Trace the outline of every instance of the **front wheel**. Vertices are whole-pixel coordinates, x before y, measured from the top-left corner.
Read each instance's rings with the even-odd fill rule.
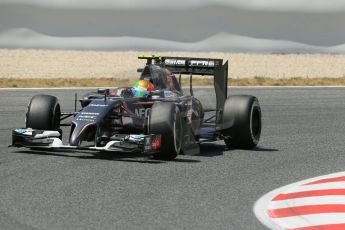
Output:
[[[56,97],[48,95],[36,95],[31,99],[26,116],[26,128],[29,128],[41,130],[57,130],[60,126],[60,106]]]
[[[177,157],[177,155],[181,152],[182,142],[182,120],[179,108],[174,103],[164,102],[157,102],[152,106],[149,118],[149,134],[161,134],[161,146],[160,151],[153,154],[154,158],[158,159],[167,160],[171,160]]]
[[[226,144],[229,148],[233,148],[250,149],[256,147],[260,139],[262,123],[261,118],[261,109],[257,98],[253,96],[245,95],[235,95],[227,98],[225,102],[224,107],[222,119],[222,135],[224,136],[224,140]]]

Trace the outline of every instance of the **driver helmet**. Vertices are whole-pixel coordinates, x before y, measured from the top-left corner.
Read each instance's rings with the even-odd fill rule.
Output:
[[[150,92],[155,90],[154,86],[150,81],[146,80],[138,80],[134,85],[133,90],[134,96],[139,97],[146,97],[148,96]]]

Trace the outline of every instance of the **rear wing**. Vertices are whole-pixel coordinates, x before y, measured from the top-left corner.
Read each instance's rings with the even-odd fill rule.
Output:
[[[214,89],[215,89],[217,105],[216,104],[217,113],[216,115],[217,119],[217,123],[221,117],[224,104],[227,97],[228,79],[228,60],[223,65],[223,59],[200,58],[186,57],[175,57],[152,55],[143,55],[138,57],[140,59],[147,59],[147,65],[153,64],[161,66],[169,69],[172,73],[181,75],[182,74],[186,74],[190,75],[190,85],[191,95],[193,95],[192,84],[192,76],[195,75],[210,76],[214,76]]]
[[[159,65],[168,69],[172,72],[176,74],[184,74],[203,75],[216,75],[215,71],[217,68],[221,68],[223,63],[223,59],[198,58],[184,57],[173,57],[154,55],[142,55],[137,57],[139,59],[143,59],[147,60],[146,65],[154,64]]]
[[[223,60],[221,59],[216,59],[194,58],[189,58],[169,57],[162,57],[162,65],[169,69],[171,71],[175,73],[188,74],[192,73],[194,75],[215,75],[216,69],[217,68],[221,68],[222,66]]]

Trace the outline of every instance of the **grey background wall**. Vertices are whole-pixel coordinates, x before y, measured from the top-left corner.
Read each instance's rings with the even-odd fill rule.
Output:
[[[282,1],[274,0],[270,1],[254,0],[244,3],[239,0],[225,1],[185,1],[180,0],[170,1],[149,0],[144,1],[76,0],[72,1],[62,0],[0,0],[0,48],[37,48],[103,50],[157,50],[208,51],[259,52],[303,52],[330,53],[345,53],[345,32],[344,28],[345,16],[345,1],[302,0]]]

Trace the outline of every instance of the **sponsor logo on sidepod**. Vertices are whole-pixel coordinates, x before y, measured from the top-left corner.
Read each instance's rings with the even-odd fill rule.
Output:
[[[141,118],[147,118],[149,115],[151,109],[149,108],[136,108],[135,111],[136,116],[140,117]]]

